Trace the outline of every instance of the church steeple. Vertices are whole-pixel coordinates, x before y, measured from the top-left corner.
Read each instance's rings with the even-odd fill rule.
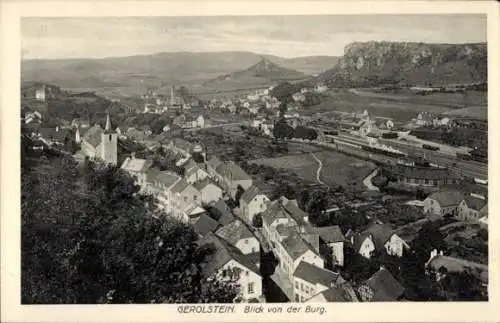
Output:
[[[105,132],[111,132],[111,126],[109,112],[107,115],[106,121]]]

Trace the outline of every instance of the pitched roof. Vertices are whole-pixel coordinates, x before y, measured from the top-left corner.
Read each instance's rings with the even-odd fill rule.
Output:
[[[158,182],[166,186],[166,187],[170,187],[180,179],[181,178],[177,175],[168,171],[162,171],[157,173],[154,179],[155,182]]]
[[[85,141],[94,147],[97,147],[101,142],[101,134],[105,131],[97,124],[88,129],[82,139],[84,141]]]
[[[359,234],[355,234],[353,235],[354,237],[353,247],[356,252],[359,252],[363,242],[368,238],[372,239],[371,236],[372,235],[368,232],[366,231]]]
[[[486,201],[483,199],[471,196],[467,196],[466,198],[465,196],[465,202],[468,208],[477,211],[479,211],[483,209],[483,207],[487,206],[487,201]]]
[[[252,180],[252,178],[245,172],[233,161],[226,161],[228,162],[223,162],[216,168],[216,172],[223,177],[228,178],[239,181],[240,180]]]
[[[282,241],[282,245],[285,250],[290,256],[293,260],[296,260],[306,252],[310,250],[314,252],[315,253],[313,248],[306,242],[297,233],[293,233],[293,234],[289,236]]]
[[[39,130],[38,131],[43,138],[61,142],[64,142],[66,138],[70,139],[74,137],[71,130],[67,129],[46,128],[39,128]]]
[[[289,200],[283,196],[279,198],[280,203],[284,211],[291,217],[299,224],[303,222],[304,222],[304,218],[308,216],[308,214],[298,207],[297,202],[296,200]]]
[[[269,224],[273,223],[275,219],[282,218],[287,218],[287,216],[284,212],[280,205],[278,200],[273,200],[269,205],[267,209],[262,213],[263,221],[264,221],[268,224]]]
[[[371,234],[374,243],[376,248],[379,250],[383,249],[386,242],[390,239],[393,234],[393,230],[392,229],[389,225],[385,224],[377,224],[375,223],[370,226],[366,231]]]
[[[193,168],[198,166],[198,165],[191,157],[184,166],[183,164],[184,169],[187,171],[191,170]]]
[[[296,227],[294,226],[288,226],[284,224],[280,224],[276,226],[276,231],[281,235],[279,236],[287,237],[292,234],[296,231]]]
[[[153,161],[151,160],[133,158],[127,157],[123,163],[121,167],[123,169],[127,171],[134,172],[147,172],[149,168],[153,165]]]
[[[209,160],[208,160],[207,164],[210,168],[215,169],[222,163],[215,155],[214,157],[213,157]]]
[[[338,280],[343,278],[339,274],[329,270],[318,267],[307,262],[301,261],[299,265],[296,269],[293,275],[296,277],[300,278],[313,284],[320,284],[329,288],[333,286]]]
[[[176,193],[180,193],[184,191],[190,185],[185,179],[181,178],[180,180],[176,182],[176,183],[171,189],[172,192]]]
[[[200,245],[213,245],[215,249],[213,254],[209,256],[207,260],[203,265],[202,271],[205,277],[209,277],[215,273],[226,264],[230,261],[233,260],[244,266],[255,273],[260,275],[259,270],[255,264],[250,261],[248,257],[246,257],[236,248],[230,245],[220,238],[213,233],[209,232],[201,242],[200,240]]]
[[[316,229],[320,235],[321,239],[327,243],[331,243],[340,242],[344,241],[345,239],[344,235],[343,235],[339,226],[328,226],[326,227],[317,227]]]
[[[218,187],[217,185],[213,183],[209,178],[203,180],[195,182],[193,185],[198,191],[201,191],[209,185],[213,185],[217,187]]]
[[[442,191],[436,192],[432,194],[427,198],[432,199],[433,199],[437,201],[441,207],[446,207],[458,205],[465,198],[464,193],[454,190],[445,190],[447,191]]]
[[[183,211],[188,215],[191,216],[196,216],[206,212],[206,210],[200,206],[194,203],[190,203],[185,207]]]
[[[445,267],[449,272],[454,272],[456,273],[465,271],[466,267],[472,269],[472,274],[476,269],[481,271],[479,276],[483,282],[488,282],[488,266],[463,259],[448,256],[440,255],[436,255],[427,265],[435,270],[439,270],[441,267]]]
[[[404,287],[396,280],[388,270],[382,267],[373,275],[363,283],[369,286],[373,291],[373,297],[372,301],[394,301],[400,299],[403,295],[405,291]]]
[[[258,187],[254,185],[253,185],[246,190],[245,190],[241,197],[241,200],[245,201],[247,203],[251,202],[253,198],[254,198],[261,193]]]
[[[153,183],[155,180],[158,174],[161,172],[159,168],[155,167],[151,167],[146,173],[146,181],[150,183]]]
[[[226,225],[232,222],[234,218],[233,214],[232,214],[231,210],[224,200],[219,200],[213,204],[212,205],[212,206],[217,212],[219,216],[218,220],[217,220],[220,224],[225,225]]]
[[[346,282],[338,285],[334,287],[328,289],[320,293],[324,298],[328,302],[358,302],[358,299],[354,290],[350,283]]]
[[[240,220],[236,219],[228,224],[222,227],[217,230],[216,235],[233,245],[236,245],[239,240],[244,239],[253,238],[254,236],[246,224]]]
[[[203,214],[199,217],[198,217],[192,225],[196,233],[201,236],[204,236],[210,232],[215,232],[215,231],[219,225],[219,223],[206,214]]]

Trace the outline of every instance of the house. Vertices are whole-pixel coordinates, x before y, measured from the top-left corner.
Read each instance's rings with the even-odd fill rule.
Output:
[[[117,164],[117,135],[111,128],[111,124],[109,114],[107,116],[105,129],[103,131],[99,125],[95,125],[86,132],[82,139],[81,148],[83,154],[93,160],[97,159],[103,161],[108,164]]]
[[[193,219],[190,222],[194,230],[198,235],[202,240],[208,233],[214,233],[217,229],[219,227],[219,223],[213,219],[208,215],[205,213],[200,216]]]
[[[488,266],[463,259],[447,256],[444,255],[442,251],[438,253],[439,252],[435,249],[431,252],[429,260],[425,264],[427,274],[434,274],[437,281],[441,280],[448,273],[458,273],[463,272],[470,270],[472,274],[475,274],[486,286],[488,283]]]
[[[167,171],[161,171],[155,168],[150,168],[146,174],[146,185],[144,190],[148,193],[156,197],[158,203],[158,207],[164,210],[168,215],[173,211],[172,209],[173,203],[171,202],[172,196],[170,189],[181,179],[177,174]]]
[[[208,233],[204,239],[200,241],[200,245],[205,246],[210,246],[214,249],[214,253],[210,255],[206,262],[202,266],[202,274],[210,281],[231,281],[239,286],[239,293],[238,298],[243,302],[260,302],[264,300],[262,292],[262,279],[259,268],[236,248],[230,245],[214,234]]]
[[[238,186],[240,186],[245,190],[251,187],[253,182],[251,177],[244,171],[233,161],[227,161],[219,164],[215,171],[215,176],[218,180],[218,184],[232,197],[234,198],[238,190]]]
[[[67,129],[63,129],[59,127],[53,128],[38,128],[37,135],[38,133],[38,139],[45,143],[45,144],[49,146],[56,145],[62,146],[72,141],[76,142],[73,134],[71,130]]]
[[[299,92],[292,94],[292,99],[296,102],[304,102],[306,98],[304,94]]]
[[[350,241],[353,248],[356,253],[358,253],[365,258],[370,259],[375,251],[375,244],[369,232],[365,232],[358,234],[354,234],[350,236]]]
[[[328,86],[327,86],[323,84],[316,84],[314,88],[314,91],[317,93],[323,93],[327,91],[328,91]]]
[[[393,231],[391,227],[386,224],[373,224],[366,230],[370,235],[375,247],[375,251],[383,251],[392,256],[402,257],[404,250],[409,249],[409,245]]]
[[[42,115],[41,113],[37,111],[32,111],[34,112],[29,112],[25,114],[24,118],[24,122],[27,123],[42,123]]]
[[[313,296],[306,301],[306,303],[340,302],[359,302],[358,298],[354,289],[350,283],[345,282],[339,284],[336,286],[323,291]]]
[[[206,164],[206,169],[212,178],[216,176],[216,170],[222,162],[215,156],[214,156],[208,160]]]
[[[194,211],[191,206],[194,205],[201,206],[201,193],[197,190],[184,179],[179,179],[170,189],[171,196],[170,201],[170,210],[172,210],[172,215],[182,221],[188,222],[189,218],[187,212]]]
[[[225,202],[225,201],[221,199],[216,202],[211,204],[212,211],[218,222],[222,225],[227,225],[233,221],[234,217],[229,207]]]
[[[269,202],[269,198],[259,190],[256,186],[252,185],[251,187],[246,190],[241,196],[240,201],[240,208],[243,216],[248,223],[253,223],[253,219],[255,215],[264,211],[267,209],[267,203]]]
[[[464,199],[465,198],[464,193],[456,190],[447,190],[445,191],[439,191],[434,193],[427,197],[424,201],[424,212],[428,214],[438,215],[442,216],[447,215],[456,215],[457,208]]]
[[[174,153],[181,154],[187,157],[192,155],[191,154],[193,149],[193,144],[185,140],[179,138],[176,138],[172,139],[167,147],[167,149],[168,149],[174,152]]]
[[[223,193],[221,188],[216,185],[208,179],[204,179],[196,182],[192,185],[201,193],[201,197],[202,203],[207,205],[213,202],[216,202],[222,199]]]
[[[338,265],[339,266],[344,266],[344,244],[345,238],[341,231],[340,226],[328,226],[326,227],[320,227],[316,228],[319,234],[320,240],[320,247],[320,251],[324,251],[320,254],[324,255],[325,259],[332,259],[332,266]],[[321,247],[324,246],[324,248]]]
[[[180,217],[181,220],[186,223],[190,223],[204,214],[207,214],[207,211],[202,207],[195,202],[191,202],[191,203],[187,205],[183,208],[182,213]]]
[[[397,184],[408,188],[437,189],[445,185],[456,184],[460,184],[460,178],[455,175],[448,169],[445,168],[410,166],[398,164],[396,165],[392,165],[390,170],[393,177],[395,177]]]
[[[46,99],[46,89],[45,85],[42,85],[42,86],[36,89],[35,92],[35,99],[39,101],[43,101],[43,103]]]
[[[136,183],[142,187],[147,184],[147,176],[148,170],[153,166],[153,160],[148,160],[135,158],[135,156],[133,153],[132,157],[127,157],[121,166],[121,169],[128,173],[128,174],[136,179]]]
[[[306,262],[318,267],[324,268],[324,260],[318,253],[311,244],[306,241],[298,232],[294,232],[282,241],[277,243],[275,249],[277,258],[279,259],[279,266],[282,271],[290,281],[293,281],[293,274],[301,262]]]
[[[253,255],[257,254],[260,255],[260,245],[258,240],[245,223],[238,219],[235,219],[230,223],[220,228],[214,233],[219,237],[238,249],[239,249],[242,254],[247,255]]]
[[[201,181],[209,177],[209,176],[208,172],[204,170],[204,168],[200,166],[191,159],[190,159],[186,165],[184,167],[185,170],[184,177],[188,183],[192,184],[196,182]]]
[[[487,201],[483,198],[478,197],[470,195],[465,197],[458,206],[457,213],[457,217],[461,220],[477,220],[482,217],[483,212],[480,212],[487,208]]]
[[[304,261],[301,261],[293,273],[293,286],[294,302],[304,302],[312,297],[312,296],[336,286],[338,284],[345,282],[341,275],[332,271],[319,267]]]
[[[362,302],[376,302],[399,301],[404,297],[405,289],[392,275],[388,270],[383,267],[381,267],[374,275],[360,285],[358,288],[359,297]]]

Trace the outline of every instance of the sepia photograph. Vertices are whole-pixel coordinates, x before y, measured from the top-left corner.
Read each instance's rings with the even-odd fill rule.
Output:
[[[189,16],[163,17],[26,17],[21,19],[21,83],[20,96],[21,163],[21,304],[50,304],[271,303],[488,301],[488,109],[487,22],[485,14],[372,15]]]

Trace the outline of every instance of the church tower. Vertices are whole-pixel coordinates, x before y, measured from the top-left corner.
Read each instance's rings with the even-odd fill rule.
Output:
[[[101,135],[101,158],[105,163],[110,164],[117,165],[117,133],[112,130],[111,125],[109,113],[108,112],[106,122],[106,126],[104,131]]]

